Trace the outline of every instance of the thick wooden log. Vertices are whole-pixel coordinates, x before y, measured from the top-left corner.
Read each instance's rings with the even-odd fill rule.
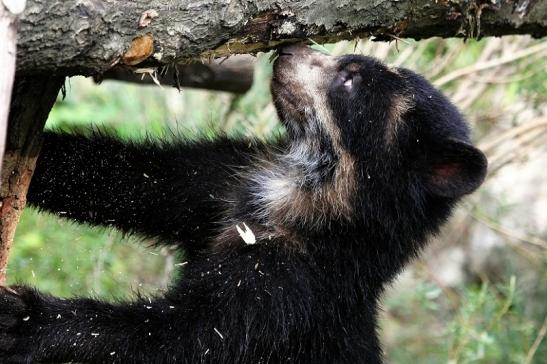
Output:
[[[390,0],[260,0],[256,1],[236,0],[225,1],[209,0],[138,0],[130,1],[108,0],[30,0],[19,25],[18,71],[25,74],[57,71],[67,75],[99,75],[119,64],[161,66],[172,64],[182,60],[202,60],[238,53],[247,53],[270,49],[281,42],[312,39],[318,42],[373,36],[388,39],[399,37],[425,38],[434,36],[447,37],[457,36],[468,37],[513,34],[531,34],[537,37],[547,35],[547,1],[516,0],[506,1],[453,0],[449,1],[405,0],[396,1]]]

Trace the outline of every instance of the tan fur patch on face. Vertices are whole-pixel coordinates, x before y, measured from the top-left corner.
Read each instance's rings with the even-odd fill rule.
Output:
[[[274,73],[274,96],[281,106],[281,111],[284,115],[284,119],[289,123],[297,124],[306,121],[306,110],[315,109],[319,106],[324,108],[327,104],[321,104],[316,96],[321,95],[326,96],[327,89],[337,70],[337,61],[335,57],[328,56],[311,50],[307,50],[299,53],[298,57],[293,57],[286,59],[279,63]]]
[[[309,50],[300,50],[298,57],[286,58],[279,64],[274,76],[275,80],[272,84],[272,90],[285,121],[303,129],[284,154],[267,153],[248,170],[238,173],[245,185],[252,186],[252,204],[255,210],[251,214],[254,220],[264,222],[253,226],[247,222],[257,238],[257,243],[266,239],[271,240],[280,239],[287,242],[295,242],[296,247],[303,238],[299,236],[300,226],[306,231],[312,230],[319,231],[332,221],[341,220],[352,221],[354,212],[353,199],[357,188],[355,159],[342,147],[340,131],[337,125],[328,100],[328,89],[337,72],[338,62],[336,58]],[[315,159],[321,147],[319,136],[309,130],[327,134],[337,160],[331,177],[311,186],[306,185],[306,170],[316,168]],[[218,244],[242,243],[235,226],[242,221],[234,221],[229,218],[221,229],[217,239]]]
[[[336,123],[327,98],[328,88],[336,72],[337,63],[335,58],[319,54],[313,54],[313,60],[296,65],[295,77],[294,81],[302,88],[303,96],[301,100],[306,104],[302,106],[306,115],[305,122],[318,124],[328,135],[335,152],[339,159],[331,182],[326,182],[317,190],[309,191],[298,186],[298,176],[285,175],[277,176],[269,181],[266,190],[269,197],[265,199],[271,217],[279,224],[283,225],[299,223],[319,228],[329,220],[352,219],[352,211],[351,200],[356,188],[354,158],[341,146],[340,131]],[[312,139],[306,148],[314,148]]]
[[[386,128],[386,142],[391,145],[395,140],[397,135],[397,131],[402,121],[402,116],[409,110],[413,107],[413,103],[412,98],[406,95],[394,95],[391,100],[391,104],[390,109],[388,113],[388,118]]]
[[[252,225],[247,222],[255,234],[257,242],[281,238],[285,242],[292,243],[297,250],[302,237],[298,233],[299,226],[318,231],[331,221],[340,220],[352,221],[353,215],[353,197],[357,188],[355,159],[340,145],[340,132],[326,103],[321,97],[316,95],[313,99],[315,120],[309,122],[320,123],[323,129],[329,134],[331,142],[338,158],[332,178],[317,186],[313,186],[311,189],[303,187],[303,176],[301,171],[291,165],[290,160],[305,159],[306,153],[319,147],[314,139],[302,141],[290,147],[287,155],[266,154],[262,159],[258,160],[254,168],[239,173],[242,180],[257,188],[253,197],[256,210],[253,213],[254,218],[268,222],[262,225]],[[216,240],[218,246],[229,246],[233,244],[241,244],[241,240],[234,225],[242,222],[229,220],[221,230]]]

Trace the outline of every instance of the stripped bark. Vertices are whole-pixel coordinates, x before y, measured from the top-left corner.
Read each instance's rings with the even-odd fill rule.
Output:
[[[0,1],[0,43],[2,46],[0,49],[0,136],[0,154],[5,150],[5,142],[8,119],[10,104],[12,86],[15,75],[16,45],[16,29],[17,11],[23,9],[14,9],[10,1]],[[2,168],[2,162],[0,158],[0,171]]]
[[[238,0],[225,1],[209,0],[138,0],[130,1],[104,0],[30,0],[19,27],[18,72],[34,73],[55,71],[70,74],[99,75],[119,64],[147,66],[160,66],[182,61],[206,59],[238,53],[247,53],[270,49],[281,42],[312,39],[319,42],[374,36],[384,39],[399,37],[425,38],[434,36],[449,37],[455,36],[474,37],[481,35],[530,34],[541,37],[547,34],[547,2],[524,0],[441,0],[437,1],[417,0],[370,0],[260,0],[256,1]]]
[[[0,49],[0,145],[0,156],[4,154],[10,107],[10,103],[13,83],[15,76],[16,48],[16,29],[17,15],[22,12],[25,6],[25,1],[20,1],[2,0],[0,3],[0,43],[2,46]],[[12,239],[3,239],[2,231],[0,231],[0,286],[5,282],[5,270]],[[0,158],[0,176],[4,170],[2,158]],[[3,209],[3,205],[0,205],[0,215]],[[14,223],[13,229],[16,227]]]

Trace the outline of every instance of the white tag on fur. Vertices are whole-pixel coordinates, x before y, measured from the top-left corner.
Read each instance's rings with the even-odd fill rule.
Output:
[[[243,222],[244,230],[238,225],[236,225],[236,228],[241,237],[244,241],[246,244],[251,245],[256,243],[256,239],[254,234],[250,228]]]

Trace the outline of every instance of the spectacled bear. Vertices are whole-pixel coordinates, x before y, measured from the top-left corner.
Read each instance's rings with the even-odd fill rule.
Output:
[[[83,223],[114,227],[124,232],[140,234],[185,250],[188,261],[180,278],[161,296],[136,298],[130,302],[114,303],[83,297],[61,299],[22,285],[3,289],[0,295],[0,361],[4,363],[56,362],[125,363],[382,363],[382,352],[377,335],[378,303],[384,288],[423,247],[444,222],[459,199],[477,189],[485,177],[487,162],[483,154],[470,143],[468,126],[456,108],[426,80],[408,69],[389,67],[372,58],[359,55],[332,57],[298,45],[279,49],[270,86],[274,102],[287,138],[269,143],[223,137],[212,140],[123,142],[107,135],[47,132],[28,196],[30,205]]]

